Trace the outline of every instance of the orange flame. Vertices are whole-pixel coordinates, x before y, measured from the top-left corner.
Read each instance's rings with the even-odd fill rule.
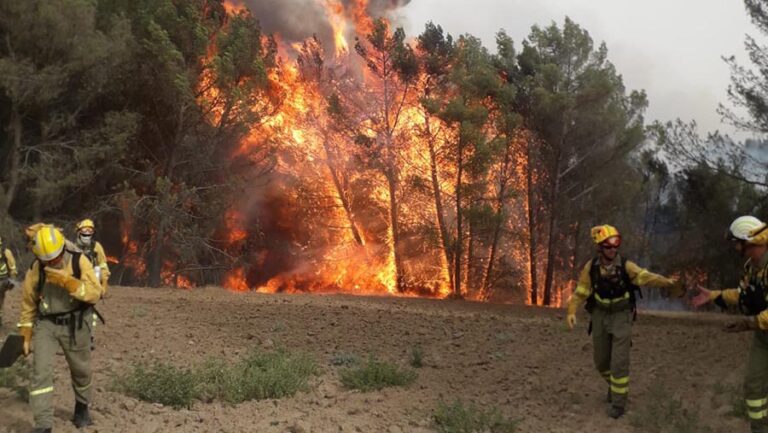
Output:
[[[242,268],[237,268],[228,274],[225,278],[223,284],[224,287],[230,290],[238,292],[244,292],[249,291],[249,287],[246,281],[245,274],[245,270]]]

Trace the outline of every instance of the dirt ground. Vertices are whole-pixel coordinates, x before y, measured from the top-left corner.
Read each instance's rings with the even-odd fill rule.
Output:
[[[184,290],[114,287],[100,308],[108,324],[97,329],[94,359],[96,390],[93,411],[95,425],[84,431],[104,433],[207,432],[354,432],[417,433],[434,431],[430,416],[440,400],[451,402],[457,398],[500,408],[508,418],[521,420],[518,432],[635,432],[628,417],[615,421],[606,417],[605,386],[592,366],[591,347],[583,319],[574,332],[565,330],[562,310],[418,299],[293,295],[234,294],[219,288]],[[748,431],[747,422],[727,415],[731,407],[729,396],[716,394],[724,387],[740,387],[750,334],[728,335],[718,330],[727,317],[717,314],[678,314],[641,314],[635,327],[632,360],[630,416],[652,402],[652,389],[661,385],[669,391],[669,397],[681,398],[687,411],[698,411],[714,432]],[[310,353],[323,368],[311,391],[287,399],[253,402],[236,405],[196,403],[191,410],[177,410],[138,401],[109,390],[112,378],[137,361],[156,358],[187,366],[212,356],[238,357],[256,346],[268,350],[278,347]],[[426,362],[413,386],[363,394],[343,389],[330,359],[338,353],[370,354],[406,365],[413,345],[422,347]],[[29,407],[8,390],[0,390],[0,432],[27,432],[33,427]],[[56,432],[76,432],[69,420],[74,403],[63,356],[59,358],[56,392]],[[6,323],[18,319],[19,290],[10,291],[5,308]]]

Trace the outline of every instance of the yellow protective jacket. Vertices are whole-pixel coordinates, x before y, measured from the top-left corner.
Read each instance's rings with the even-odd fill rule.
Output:
[[[94,261],[93,265],[98,267],[100,270],[100,283],[106,292],[107,283],[110,275],[110,272],[106,255],[102,245],[98,241],[94,241],[93,246],[91,250],[94,257]],[[78,251],[86,252],[89,249],[88,246],[82,245],[78,242],[76,245]]]
[[[625,270],[631,281],[635,286],[663,289],[668,289],[676,287],[675,281],[658,274],[653,273],[639,266],[634,262],[627,260],[625,264]],[[568,302],[567,311],[569,315],[575,314],[581,305],[583,305],[592,293],[593,289],[590,272],[592,265],[592,259],[586,263],[580,274],[575,291]],[[601,275],[607,275],[613,271],[601,263],[600,268]],[[609,266],[620,266],[621,258],[618,254],[613,263]]]
[[[80,289],[70,294],[65,288],[46,282],[40,291],[38,287],[40,276],[40,262],[36,260],[26,274],[22,286],[22,302],[21,313],[18,327],[32,327],[39,315],[56,314],[73,310],[82,303],[94,304],[102,297],[102,289],[89,259],[83,255],[79,255],[79,264],[81,273],[80,280],[82,284]],[[72,264],[73,255],[67,251],[65,259],[64,271],[69,275],[74,275]]]
[[[741,292],[749,287],[750,281],[754,278],[763,283],[764,287],[768,288],[768,253],[765,253],[761,260],[756,266],[752,264],[751,259],[746,262],[744,266],[744,270],[738,288],[721,290],[714,290],[710,292],[710,301],[713,301],[720,297],[727,305],[738,305]],[[757,315],[757,322],[761,330],[768,330],[768,310],[765,310]]]
[[[3,260],[0,260],[0,279],[11,278],[16,278],[18,274],[17,269],[16,262],[14,257],[12,253],[9,249],[3,249]]]

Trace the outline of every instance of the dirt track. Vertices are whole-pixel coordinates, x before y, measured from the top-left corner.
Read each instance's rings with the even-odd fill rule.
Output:
[[[97,330],[97,349],[94,354],[97,388],[94,415],[96,425],[85,431],[105,433],[124,432],[150,433],[159,432],[431,432],[430,414],[440,399],[451,402],[456,398],[499,407],[507,417],[521,420],[519,432],[634,432],[627,418],[617,421],[606,418],[605,387],[592,367],[591,346],[582,320],[578,330],[569,333],[563,326],[563,311],[521,307],[432,300],[330,296],[235,294],[216,287],[192,291],[116,287],[101,307],[108,325]],[[750,337],[746,333],[732,337],[718,331],[725,316],[677,314],[673,316],[641,315],[634,331],[630,413],[650,403],[649,389],[660,383],[689,407],[697,407],[714,432],[749,431],[746,422],[725,415],[731,406],[715,394],[716,383],[732,386],[740,384]],[[275,346],[311,353],[324,369],[313,390],[286,400],[251,402],[235,406],[197,403],[191,410],[178,411],[138,401],[109,391],[110,378],[137,360],[157,358],[184,365],[212,356],[237,357],[255,346],[269,350]],[[410,388],[364,393],[343,390],[329,359],[339,353],[370,354],[406,365],[412,346],[423,347],[426,366],[419,370],[419,379]],[[30,409],[9,391],[0,390],[0,432],[28,432],[32,427]],[[76,432],[68,421],[74,402],[68,378],[61,367],[56,387],[56,432]],[[6,300],[5,321],[18,319],[19,290],[12,291]]]

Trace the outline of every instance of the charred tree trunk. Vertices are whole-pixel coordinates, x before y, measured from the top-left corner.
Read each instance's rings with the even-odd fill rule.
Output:
[[[472,215],[471,211],[468,216],[468,239],[467,258],[465,266],[465,282],[464,287],[468,294],[474,291],[475,275],[475,265],[474,267],[476,248],[477,226],[476,218]],[[476,204],[474,200],[470,200],[469,209],[473,209]]]
[[[161,212],[161,215],[155,236],[155,243],[150,257],[149,268],[148,283],[150,287],[159,287],[162,282],[162,276],[163,242],[166,232],[166,219]]]
[[[463,146],[462,139],[459,138],[457,157],[456,192],[456,211],[457,225],[454,255],[454,297],[458,298],[462,298],[462,261],[464,236],[463,231],[463,212],[462,208],[463,188],[462,184],[463,178]]]
[[[390,220],[392,240],[392,247],[395,269],[395,279],[396,289],[400,292],[404,292],[406,288],[405,286],[404,269],[400,249],[399,210],[399,206],[396,195],[398,182],[395,173],[390,170],[390,175],[387,177],[390,200]],[[395,168],[390,169],[395,171]]]
[[[437,164],[437,156],[435,146],[428,114],[425,114],[425,130],[427,135],[430,160],[430,171],[432,187],[434,197],[436,213],[441,244],[445,261],[447,267],[446,272],[449,279],[449,287],[454,288],[454,278],[450,268],[453,262],[451,243],[445,216]]]
[[[535,206],[536,202],[535,198],[533,172],[533,164],[532,139],[529,137],[527,141],[527,164],[528,164],[526,176],[527,189],[528,211],[529,250],[528,253],[530,266],[531,296],[531,305],[538,305],[538,283],[537,260],[536,256],[538,247],[537,240],[537,226]]]
[[[505,151],[502,169],[501,169],[498,195],[497,197],[493,232],[488,260],[483,276],[483,280],[481,288],[481,293],[482,299],[487,300],[490,296],[491,282],[499,243],[504,220],[504,207],[509,179],[509,167],[511,159],[511,142],[508,142]]]
[[[330,173],[339,199],[345,212],[346,217],[350,226],[351,233],[356,243],[360,246],[364,246],[364,241],[361,235],[358,227],[348,198],[346,193],[348,181],[343,173],[339,173],[338,163],[338,159],[334,149],[332,149],[328,140],[324,137],[324,148],[326,155],[326,165]]]
[[[550,207],[550,215],[548,231],[547,260],[543,302],[545,306],[551,305],[552,297],[552,289],[555,265],[554,261],[555,257],[555,246],[557,239],[557,231],[558,213],[560,212],[558,195],[560,188],[560,175],[559,175],[562,156],[562,151],[559,147],[556,152],[555,159],[554,168],[552,172],[553,179],[552,179],[549,193]]]

